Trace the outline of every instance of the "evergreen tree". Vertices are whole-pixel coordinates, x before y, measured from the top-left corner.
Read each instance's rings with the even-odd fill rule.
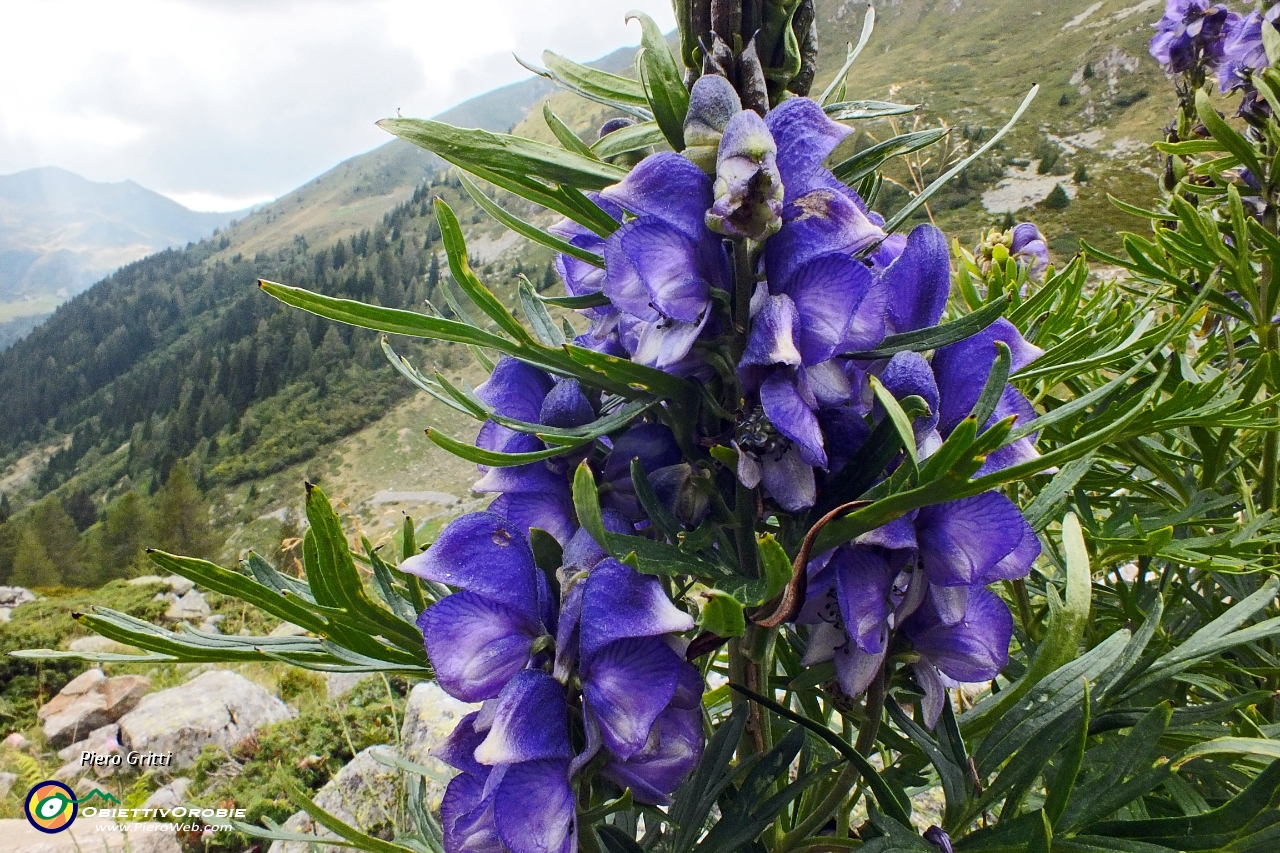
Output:
[[[98,532],[95,551],[106,577],[127,577],[138,573],[135,569],[142,564],[145,548],[152,538],[151,523],[144,500],[137,491],[129,491],[112,501],[106,508],[104,520]]]
[[[84,532],[97,521],[98,512],[93,500],[89,493],[83,489],[77,489],[63,501],[63,507],[75,524],[78,531]]]
[[[152,518],[152,524],[157,547],[168,552],[205,559],[214,559],[222,546],[210,523],[208,505],[197,489],[184,463],[179,462],[173,466],[168,479],[157,493]]]
[[[30,524],[21,524],[18,529],[13,555],[12,571],[9,580],[11,584],[27,587],[40,587],[59,586],[63,584],[63,576],[57,564],[48,556],[37,534]]]

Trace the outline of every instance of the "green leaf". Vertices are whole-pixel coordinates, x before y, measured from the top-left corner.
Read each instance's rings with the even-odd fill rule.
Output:
[[[607,296],[602,293],[591,293],[579,296],[546,297],[535,293],[538,300],[548,305],[575,310],[579,310],[606,306],[611,304]]]
[[[599,103],[621,106],[646,107],[648,102],[641,84],[637,81],[585,66],[549,51],[544,51],[541,57],[548,75],[563,86]]]
[[[907,351],[922,352],[938,348],[964,340],[989,326],[1002,316],[1010,301],[1007,296],[993,301],[955,321],[924,329],[887,336],[875,350],[847,353],[841,357],[858,360],[876,360],[889,358],[898,353]]]
[[[890,788],[874,765],[858,752],[843,738],[820,723],[798,714],[785,706],[744,686],[731,683],[731,688],[778,715],[798,724],[821,738],[858,769],[867,785],[875,796],[880,807],[894,819],[905,825],[910,825],[910,812],[909,803]]]
[[[574,362],[626,385],[634,391],[653,393],[665,399],[681,402],[693,399],[695,395],[694,388],[688,381],[656,369],[624,359],[591,350],[572,344],[566,344],[564,350]]]
[[[1050,826],[1056,826],[1065,810],[1084,763],[1086,751],[1089,744],[1089,736],[1091,701],[1091,693],[1087,681],[1081,703],[1080,724],[1065,747],[1065,754],[1055,773],[1053,781],[1047,788],[1043,813]]]
[[[518,290],[521,306],[535,335],[543,345],[550,347],[561,347],[566,341],[564,334],[551,317],[544,304],[536,298],[534,289],[527,279],[522,279],[518,286]]]
[[[593,473],[587,461],[583,460],[576,469],[572,485],[572,495],[578,522],[596,541],[601,547],[607,550],[609,545]]]
[[[832,167],[831,171],[837,179],[850,186],[854,185],[877,170],[886,162],[895,157],[909,154],[935,144],[947,136],[950,129],[943,127],[911,132],[896,136],[871,146]]]
[[[600,159],[590,147],[585,143],[562,121],[557,117],[551,107],[549,102],[543,102],[543,117],[548,127],[564,148],[591,159]]]
[[[645,93],[654,116],[668,142],[675,151],[682,151],[684,147],[683,127],[689,104],[689,94],[684,85],[681,70],[669,48],[665,37],[653,19],[640,11],[631,11],[626,21],[639,20],[642,28],[642,47],[637,56],[637,64]]]
[[[1007,385],[1011,363],[1011,350],[1003,341],[995,341],[997,354],[982,390],[970,413],[976,423],[984,426],[993,415]]]
[[[726,638],[743,636],[745,632],[745,617],[742,603],[730,595],[717,589],[711,589],[703,593],[705,601],[702,607],[699,627],[704,631]]]
[[[896,399],[881,383],[875,376],[869,376],[869,381],[875,397],[885,409],[887,416],[894,426],[902,442],[913,469],[918,468],[919,461],[915,438],[911,422]]]
[[[275,780],[296,807],[304,811],[317,823],[367,853],[420,853],[412,848],[403,846],[368,835],[342,821],[319,806],[309,798],[287,773],[278,773]]]
[[[1276,760],[1280,760],[1280,740],[1240,737],[1221,737],[1192,746],[1180,753],[1173,761],[1173,767],[1178,768],[1190,761],[1209,755],[1224,754],[1243,755]]]
[[[670,849],[677,851],[688,851],[701,835],[708,816],[722,794],[732,781],[734,773],[731,763],[748,722],[748,709],[745,702],[715,729],[705,748],[702,759],[675,793],[668,815],[675,828]]]
[[[770,601],[781,593],[791,578],[793,571],[792,562],[775,536],[771,533],[764,533],[757,537],[759,563],[765,583],[764,592],[761,603]]]
[[[854,63],[869,41],[874,28],[876,14],[874,7],[868,6],[864,19],[860,36],[856,47],[850,46],[844,63],[837,72],[828,86],[817,101],[825,107],[843,98],[846,87],[847,77]]]
[[[913,214],[957,175],[994,146],[1008,133],[1025,112],[1038,93],[1038,83],[1029,92],[1008,123],[982,145],[916,195],[885,224],[884,230],[890,234],[896,231]]]
[[[647,121],[621,128],[602,137],[590,147],[599,158],[604,159],[660,145],[665,143],[665,137],[661,128],[656,121]]]
[[[442,240],[454,280],[476,306],[488,316],[504,331],[514,339],[521,342],[532,342],[529,333],[472,271],[467,255],[465,240],[459,223],[451,208],[441,198],[435,198],[435,211],[442,235]]]
[[[490,199],[465,175],[459,175],[459,180],[468,193],[479,206],[509,229],[534,242],[552,249],[557,252],[569,255],[597,267],[604,268],[604,261],[601,256],[578,247],[554,235],[548,233],[514,216],[503,209]]]
[[[638,500],[647,517],[670,542],[677,543],[683,528],[662,503],[653,489],[639,457],[631,458],[629,467],[632,483]]]
[[[826,105],[824,110],[831,119],[837,121],[853,121],[909,114],[918,110],[921,105],[903,104],[870,100],[847,101]]]
[[[1091,569],[1080,523],[1074,514],[1068,512],[1062,523],[1063,548],[1066,555],[1067,578],[1065,603],[1060,603],[1056,592],[1051,586],[1046,589],[1049,611],[1049,626],[1043,641],[1037,646],[1028,669],[1018,681],[998,693],[986,697],[961,717],[961,722],[966,733],[971,735],[985,730],[1002,718],[1036,686],[1076,657],[1091,610]]]
[[[1262,181],[1266,173],[1262,169],[1253,146],[1242,136],[1221,118],[1209,99],[1208,93],[1203,89],[1198,89],[1195,97],[1197,116],[1211,135],[1256,176]]]
[[[507,453],[488,450],[453,438],[433,428],[427,428],[426,435],[433,443],[455,456],[480,465],[500,468],[521,466],[548,459],[564,454],[589,441],[581,440],[573,444],[559,445],[544,450],[520,453]]]
[[[481,130],[460,128],[433,120],[395,118],[378,121],[378,126],[396,136],[435,153],[452,163],[472,172],[472,166],[503,173],[516,173],[576,188],[598,190],[619,182],[627,175],[624,169],[558,147],[506,134],[496,134]]]

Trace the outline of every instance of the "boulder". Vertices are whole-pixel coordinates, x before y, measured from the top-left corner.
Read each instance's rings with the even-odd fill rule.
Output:
[[[164,579],[157,575],[145,575],[130,579],[126,582],[130,585],[140,585],[164,583]]]
[[[193,589],[195,584],[191,580],[175,574],[163,578],[163,581],[168,584],[175,594],[179,596],[184,596]]]
[[[26,588],[15,586],[0,586],[0,607],[4,607],[12,609],[26,603],[37,600],[35,594]]]
[[[118,724],[110,724],[94,730],[86,738],[58,751],[58,756],[62,761],[78,760],[85,751],[104,754],[109,752],[118,751],[119,747],[118,735],[120,730]]]
[[[292,713],[286,705],[261,686],[231,671],[215,670],[206,672],[181,685],[148,695],[132,711],[120,718],[120,742],[127,749],[139,752],[172,753],[170,770],[192,765],[204,745],[215,744],[229,751],[264,725],[290,718]]]
[[[179,596],[173,593],[164,596],[171,604],[164,614],[164,618],[175,621],[189,621],[202,622],[211,615],[211,610],[202,593],[190,588],[186,593]]]
[[[0,799],[6,797],[18,780],[17,774],[8,772],[0,772]]]
[[[176,835],[165,826],[156,823],[119,825],[90,819],[78,819],[67,830],[54,834],[47,834],[37,829],[24,818],[0,820],[0,838],[4,839],[4,853],[113,853],[182,853]]]
[[[479,709],[479,705],[468,704],[449,696],[434,682],[422,682],[415,686],[408,697],[401,734],[402,756],[407,760],[435,770],[445,779],[455,774],[454,770],[429,754],[431,749],[449,735],[464,716]],[[424,781],[424,794],[429,808],[434,812],[438,812],[446,784],[428,776]]]
[[[6,745],[16,750],[20,750],[26,747],[30,741],[22,734],[18,732],[12,732],[5,737],[3,741]]]
[[[326,687],[327,695],[330,700],[338,699],[351,691],[354,687],[372,675],[366,672],[331,672],[326,674]]]
[[[390,837],[393,829],[390,815],[394,814],[400,771],[393,767],[385,765],[372,756],[375,751],[391,752],[393,748],[385,746],[372,746],[359,753],[318,791],[313,799],[316,804],[329,813],[369,834],[386,839]],[[297,812],[281,826],[286,831],[316,835],[318,840],[337,836],[317,824],[304,812]],[[273,841],[267,853],[311,853],[312,843]],[[316,844],[314,849],[321,853],[348,853],[347,848],[325,844]]]
[[[65,746],[95,730],[114,722],[136,706],[150,687],[150,679],[144,676],[130,675],[107,678],[99,669],[90,669],[73,680],[55,697],[38,710],[37,717],[44,723],[44,734],[51,745],[57,747]]]
[[[151,794],[143,804],[142,808],[151,809],[170,809],[187,804],[186,794],[191,784],[191,780],[184,777],[178,777]]]

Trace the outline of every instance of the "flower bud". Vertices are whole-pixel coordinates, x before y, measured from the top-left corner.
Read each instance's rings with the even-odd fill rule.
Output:
[[[778,231],[782,224],[783,186],[777,163],[777,145],[763,119],[753,111],[743,110],[730,121],[720,142],[716,166],[716,178],[713,189],[715,200],[706,217],[707,226],[716,232],[732,237],[762,241]]]

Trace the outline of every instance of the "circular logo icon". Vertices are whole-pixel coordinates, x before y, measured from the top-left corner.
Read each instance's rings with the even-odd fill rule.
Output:
[[[58,781],[44,781],[32,788],[25,801],[24,808],[27,820],[37,829],[46,833],[58,833],[68,828],[75,820],[78,810],[75,794],[70,787]]]

